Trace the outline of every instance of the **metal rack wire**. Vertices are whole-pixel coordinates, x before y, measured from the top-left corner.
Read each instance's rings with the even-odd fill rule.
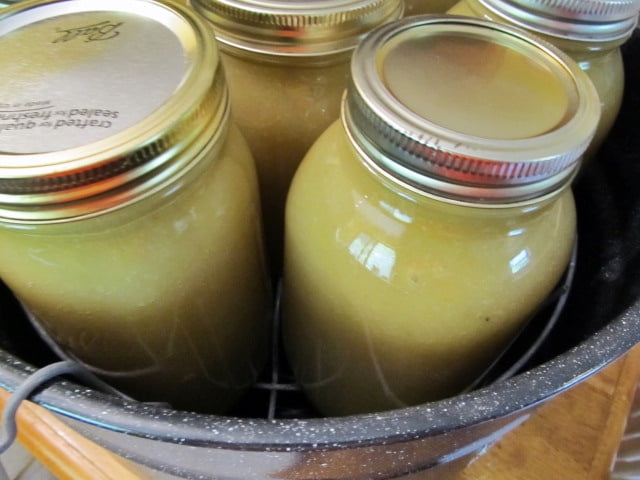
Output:
[[[280,324],[279,305],[277,303],[271,333],[271,357],[267,367],[258,381],[238,408],[232,414],[236,416],[263,417],[270,420],[292,418],[311,418],[321,416],[305,398],[302,388],[296,381],[295,377],[286,361],[280,339]],[[535,314],[506,348],[475,382],[467,388],[467,391],[483,387],[495,382],[505,380],[524,370],[541,346],[551,333],[560,318],[572,285],[576,268],[577,244],[576,240],[570,262],[561,280]]]
[[[229,415],[244,418],[265,418],[269,420],[299,418],[316,418],[321,416],[305,397],[302,387],[297,382],[293,372],[288,364],[281,343],[279,306],[280,290],[279,286],[271,330],[271,353],[266,367],[257,381]],[[494,382],[504,380],[527,368],[528,364],[552,331],[560,317],[568,297],[575,273],[577,252],[577,241],[575,242],[570,262],[561,280],[546,300],[513,340],[488,368],[466,389],[469,391],[489,385]],[[23,307],[24,312],[41,339],[61,358],[67,358],[54,342]],[[98,390],[128,397],[96,378],[90,385]]]
[[[277,300],[271,331],[271,354],[268,364],[261,377],[254,385],[235,411],[230,415],[247,418],[265,418],[269,420],[297,418],[308,418],[321,416],[306,399],[303,391],[288,364],[281,345],[279,305]],[[562,279],[538,311],[509,346],[505,349],[493,364],[470,386],[469,390],[482,387],[497,381],[506,379],[527,367],[527,364],[551,332],[561,315],[573,281],[576,266],[577,246],[576,242],[570,263]],[[68,360],[45,366],[31,375],[9,398],[4,409],[3,422],[5,429],[0,436],[3,451],[12,445],[16,436],[15,419],[20,405],[25,400],[44,383],[59,375],[71,374],[95,388],[113,394],[120,394],[115,389],[101,381],[76,362]],[[36,328],[41,338],[60,354],[60,352],[41,329]],[[0,478],[8,478],[6,473],[0,463]],[[37,328],[37,323],[31,318],[32,325]],[[30,317],[28,311],[24,309],[26,316]],[[278,287],[278,301],[280,296]]]

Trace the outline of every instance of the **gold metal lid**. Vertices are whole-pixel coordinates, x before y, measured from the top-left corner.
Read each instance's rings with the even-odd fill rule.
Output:
[[[54,221],[94,214],[116,208],[149,194],[190,166],[195,156],[227,122],[228,98],[210,27],[192,10],[174,1],[132,0],[68,0],[64,1],[31,1],[0,11],[0,68],[4,75],[0,86],[0,219],[7,221]]]
[[[612,41],[625,38],[632,34],[637,24],[640,7],[640,0],[477,0],[484,6],[509,22],[524,28],[543,34],[555,37],[586,41]]]
[[[323,55],[351,50],[365,34],[376,26],[401,17],[404,4],[402,0],[191,0],[192,6],[211,22],[218,39],[223,45],[247,51],[275,55],[300,56]]]
[[[420,190],[454,202],[494,205],[505,205],[540,197],[555,191],[570,182],[595,131],[600,116],[600,102],[591,81],[570,58],[554,47],[518,29],[482,20],[451,16],[415,16],[383,26],[372,32],[357,48],[352,59],[352,79],[343,102],[343,123],[355,147],[372,166]]]

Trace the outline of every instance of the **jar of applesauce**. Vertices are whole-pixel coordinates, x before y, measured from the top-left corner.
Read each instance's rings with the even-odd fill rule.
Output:
[[[258,173],[268,256],[274,277],[278,277],[281,269],[284,208],[289,185],[297,166],[312,143],[339,116],[341,96],[347,84],[351,53],[362,36],[379,24],[398,18],[402,15],[402,0],[292,0],[285,2],[274,0],[191,0],[192,6],[210,21],[220,46],[221,57],[229,85],[233,116],[252,150]]]
[[[63,2],[28,2],[0,20],[0,64],[5,80],[0,85],[0,276],[24,306],[36,326],[62,356],[76,359],[120,390],[140,400],[169,402],[175,408],[222,412],[254,381],[266,358],[271,296],[262,253],[257,180],[249,149],[229,119],[228,93],[209,26],[187,7],[171,1],[127,0],[71,0]]]
[[[551,2],[547,0],[460,0],[447,13],[472,16],[520,27],[555,45],[571,56],[588,75],[594,84],[601,100],[601,119],[595,137],[585,155],[586,160],[593,158],[615,122],[621,105],[624,88],[624,69],[620,46],[630,38],[636,26],[640,4],[639,0],[555,0]]]
[[[316,407],[327,416],[386,410],[438,399],[463,391],[490,365],[556,285],[568,265],[576,233],[574,202],[570,185],[599,119],[599,102],[596,91],[584,72],[561,51],[517,29],[467,17],[426,15],[407,18],[376,29],[357,47],[351,64],[352,78],[343,101],[341,120],[329,127],[308,152],[292,182],[287,207],[282,306],[284,345],[295,374]]]

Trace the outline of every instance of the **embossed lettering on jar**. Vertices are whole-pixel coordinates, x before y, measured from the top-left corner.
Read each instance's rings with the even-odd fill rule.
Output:
[[[585,155],[586,160],[593,158],[612,127],[618,115],[624,92],[624,67],[620,50],[620,46],[630,38],[637,24],[640,0],[555,0],[550,2],[546,0],[460,0],[447,12],[453,14],[471,16],[490,20],[522,28],[559,47],[573,59],[587,73],[597,90],[601,101],[601,119],[593,141]]]
[[[282,308],[285,348],[295,372],[313,403],[326,415],[341,415],[392,409],[443,398],[463,391],[486,369],[554,288],[567,266],[575,239],[575,209],[570,183],[596,127],[600,115],[598,95],[588,77],[564,53],[519,30],[476,19],[448,16],[410,17],[376,29],[356,50],[352,64],[352,80],[343,103],[341,121],[333,124],[310,149],[292,183],[287,207],[285,261]]]
[[[221,56],[229,84],[233,114],[254,155],[258,172],[268,251],[274,276],[278,276],[281,267],[284,206],[290,182],[299,163],[313,142],[339,115],[341,97],[347,84],[351,54],[361,37],[376,26],[400,17],[402,13],[402,0],[296,0],[284,2],[271,0],[191,0],[192,6],[211,22],[220,45]]]
[[[61,356],[74,358],[118,388],[140,400],[168,402],[176,408],[223,412],[253,383],[266,358],[270,294],[262,254],[257,178],[249,149],[229,117],[228,95],[209,26],[190,9],[179,4],[140,0],[73,0],[66,2],[43,2],[15,8],[0,21],[0,67],[8,80],[0,86],[0,276],[26,308],[38,330]]]

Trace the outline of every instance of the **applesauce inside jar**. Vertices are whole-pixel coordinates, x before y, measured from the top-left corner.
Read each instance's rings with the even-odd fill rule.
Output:
[[[264,224],[268,243],[272,269],[275,277],[281,272],[283,218],[286,199],[290,183],[301,160],[320,133],[339,117],[340,100],[348,81],[348,55],[343,54],[333,55],[328,63],[318,64],[317,60],[295,58],[276,63],[237,55],[223,50],[221,54],[230,88],[233,116],[251,147],[258,171]]]
[[[117,388],[139,400],[168,402],[177,408],[223,412],[252,385],[266,358],[270,301],[260,242],[259,203],[254,169],[250,155],[239,133],[234,129],[220,154],[201,161],[210,166],[191,172],[200,178],[185,179],[164,189],[154,197],[122,210],[80,221],[48,225],[3,225],[0,229],[0,275],[20,300],[56,350],[66,357],[74,358]]]
[[[426,14],[443,14],[456,3],[456,0],[405,0],[405,16],[412,16]]]
[[[588,77],[565,54],[518,30],[471,18],[426,16],[406,19],[376,29],[356,50],[352,64],[352,79],[343,102],[341,119],[324,132],[305,157],[292,183],[287,205],[282,312],[284,343],[293,369],[311,401],[325,415],[345,415],[388,410],[444,398],[466,390],[499,355],[554,288],[567,267],[574,243],[576,228],[575,208],[570,183],[599,120],[599,99]]]
[[[570,256],[576,227],[573,198],[569,190],[543,205],[502,210],[488,210],[443,204],[381,181],[373,172],[352,161],[353,149],[336,123],[309,153],[292,187],[287,223],[283,308],[287,349],[297,375],[316,406],[325,414],[340,415],[395,409],[457,394],[473,383],[542,302],[564,272]]]
[[[23,8],[17,7],[0,20],[1,68],[11,77],[0,88],[0,277],[24,306],[37,329],[62,357],[71,357],[126,394],[140,400],[170,403],[174,408],[223,413],[252,385],[266,361],[272,298],[264,261],[257,176],[249,148],[230,118],[227,88],[209,26],[190,9],[177,3],[140,0],[114,0],[97,9],[95,2],[72,0],[68,2],[31,2]]]
[[[273,0],[190,0],[193,7],[210,21],[221,50],[221,57],[228,80],[233,116],[251,148],[257,166],[269,262],[275,280],[281,275],[284,210],[288,188],[299,163],[317,137],[339,116],[340,99],[348,83],[350,54],[363,36],[376,26],[401,17],[404,5],[398,0],[314,0],[281,2]]]

